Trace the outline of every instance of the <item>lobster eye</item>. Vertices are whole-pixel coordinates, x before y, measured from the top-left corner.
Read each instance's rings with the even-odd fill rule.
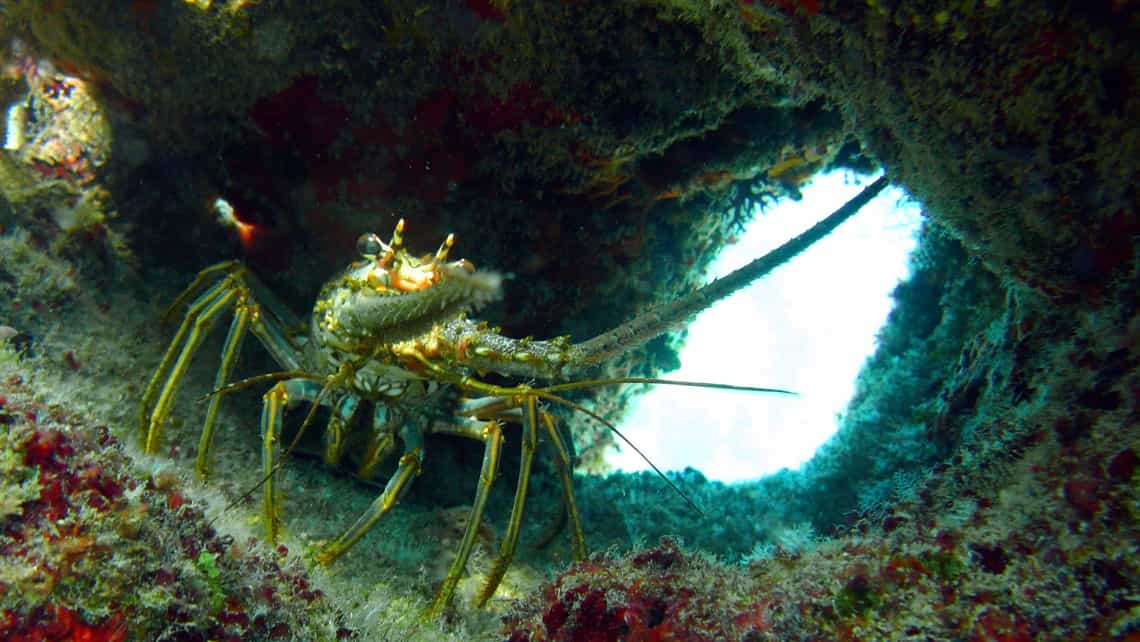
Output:
[[[373,259],[382,253],[384,244],[376,234],[367,233],[362,235],[357,239],[356,246],[357,252],[365,258]]]

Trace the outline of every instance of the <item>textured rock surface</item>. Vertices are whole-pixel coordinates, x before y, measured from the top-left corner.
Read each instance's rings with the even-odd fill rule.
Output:
[[[954,636],[968,640],[1134,636],[1135,554],[1120,547],[1136,539],[1138,301],[1138,19],[1134,2],[769,1],[561,3],[456,2],[443,8],[412,3],[160,0],[120,6],[66,1],[5,3],[0,30],[7,45],[0,96],[11,108],[0,170],[0,325],[30,359],[4,361],[11,409],[56,402],[79,427],[106,424],[131,455],[135,404],[164,339],[158,311],[198,268],[222,258],[244,257],[300,312],[364,230],[385,234],[400,215],[409,218],[409,244],[432,249],[449,230],[458,234],[457,254],[515,275],[489,319],[516,336],[591,335],[694,285],[701,270],[758,204],[791,195],[818,167],[883,167],[926,208],[928,236],[838,437],[806,469],[735,489],[688,480],[723,515],[704,523],[641,491],[644,479],[588,480],[580,493],[594,543],[624,543],[662,527],[734,560],[752,548],[751,573],[765,597],[746,619],[752,636]],[[454,513],[434,511],[465,502],[478,464],[467,452],[441,446],[401,516],[366,540],[387,570],[385,592],[362,567],[318,578],[338,626],[357,631],[399,631],[415,599],[390,595],[427,595],[440,574],[431,561],[449,555]],[[39,634],[38,625],[114,639],[117,631],[156,630],[152,611],[101,610],[49,591],[30,601],[1,579],[5,632]],[[294,554],[346,524],[374,492],[300,463],[285,512]],[[256,447],[248,434],[234,429],[221,438],[217,487],[234,496],[255,480],[243,461]],[[590,597],[592,576],[638,559],[628,555],[572,571],[529,611],[583,606],[557,585]],[[629,356],[606,372],[655,373],[675,361],[675,340],[666,337]],[[182,474],[191,457],[201,410],[186,402],[167,457]],[[507,599],[534,584],[535,569],[567,555],[558,543],[553,552],[525,552],[502,593]],[[523,541],[534,541],[557,511],[553,485],[540,476]],[[5,526],[35,527],[55,498],[4,507]],[[106,559],[96,541],[67,554],[78,586]],[[29,494],[28,443],[23,436],[7,445],[15,485]],[[512,621],[517,635],[557,638],[573,628],[530,623],[525,612]],[[254,426],[258,402],[253,394],[228,409],[230,426]],[[595,599],[585,612],[610,634],[621,635],[621,618]],[[205,637],[228,610],[214,609],[180,624]],[[590,399],[606,417],[621,412],[625,392],[610,392]],[[73,489],[119,503],[97,474]],[[492,498],[491,523],[501,525],[511,491],[500,487]],[[579,426],[575,434],[585,458],[606,439]],[[219,225],[214,202],[229,201],[242,225]],[[187,386],[208,389],[212,363],[199,363]],[[472,630],[494,631],[493,620],[459,607]],[[194,527],[154,518],[176,540]],[[209,592],[208,568],[184,572]],[[226,579],[241,575],[239,560],[218,570]],[[417,531],[440,549],[406,544]],[[630,627],[665,623],[638,612]],[[394,605],[379,620],[368,616],[380,601]],[[811,551],[819,532],[839,538]],[[148,480],[146,459],[128,478]],[[272,368],[250,354],[251,373]],[[13,435],[39,430],[24,418]]]

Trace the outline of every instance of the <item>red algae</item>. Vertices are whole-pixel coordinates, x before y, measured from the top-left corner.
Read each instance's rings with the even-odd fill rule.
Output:
[[[185,496],[177,479],[169,476],[158,482],[134,469],[115,438],[62,408],[34,403],[21,383],[10,379],[4,385],[1,413],[8,436],[0,456],[5,461],[6,481],[27,498],[15,510],[0,516],[0,543],[4,572],[0,579],[0,638],[8,640],[117,642],[132,639],[191,640],[280,637],[308,630],[314,614],[327,611],[329,620],[337,620],[320,590],[311,590],[301,567],[284,556],[259,559],[250,553],[257,545],[241,548],[206,524],[200,508]],[[263,614],[267,595],[278,608]],[[293,602],[305,605],[305,611],[287,608]]]

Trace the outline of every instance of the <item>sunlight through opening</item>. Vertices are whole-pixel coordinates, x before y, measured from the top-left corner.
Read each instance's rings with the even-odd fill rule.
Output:
[[[853,394],[856,375],[876,346],[876,335],[891,309],[890,293],[907,272],[907,263],[921,218],[921,209],[898,188],[889,187],[837,230],[775,272],[700,314],[690,325],[688,337],[680,354],[681,368],[665,376],[674,379],[785,388],[800,393],[792,397],[660,386],[637,398],[620,428],[661,470],[699,469],[706,477],[727,482],[753,479],[804,463],[837,429],[837,418]],[[786,201],[755,217],[737,243],[726,247],[711,267],[709,278],[722,276],[806,230],[859,192],[872,178],[855,179],[849,172],[838,171],[819,175],[802,190],[802,201]],[[649,468],[628,446],[606,458],[616,469],[630,472]]]

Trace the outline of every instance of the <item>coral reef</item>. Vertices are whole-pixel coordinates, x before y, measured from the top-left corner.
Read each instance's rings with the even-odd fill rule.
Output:
[[[1099,303],[1108,292],[1125,284],[1135,268],[1134,239],[1138,233],[1135,183],[1121,178],[1134,174],[1138,140],[1136,129],[1136,50],[1128,44],[1136,33],[1136,12],[1129,3],[1005,2],[974,3],[936,2],[844,2],[822,7],[814,18],[800,12],[781,26],[794,47],[760,36],[752,41],[779,60],[807,87],[842,99],[843,114],[867,148],[941,223],[966,243],[969,253],[1002,274],[1077,308]]]
[[[308,576],[297,560],[262,548],[255,539],[238,543],[232,535],[221,535],[205,520],[200,507],[186,497],[174,473],[161,470],[143,477],[105,425],[95,425],[61,407],[36,402],[19,376],[5,368],[0,391],[0,421],[4,426],[0,465],[3,469],[0,553],[0,636],[7,640],[151,640],[330,639],[349,635],[319,589],[310,588]]]
[[[597,556],[573,566],[524,603],[534,611],[523,611],[505,618],[511,642],[528,642],[540,640],[592,641],[643,640],[728,640],[759,639],[756,634],[769,629],[768,614],[772,604],[752,583],[742,570],[717,565],[712,559],[683,552],[675,542],[666,539],[656,548],[637,551],[620,557]]]
[[[571,639],[662,638],[687,632],[697,639],[1135,639],[1138,410],[1137,238],[1138,14],[1134,2],[896,0],[625,0],[621,2],[495,2],[148,0],[121,5],[76,0],[13,0],[0,5],[5,146],[0,155],[0,393],[3,397],[0,632],[12,639],[336,638]],[[202,408],[188,399],[174,409],[169,452],[150,460],[133,450],[136,400],[161,351],[160,307],[205,264],[242,257],[298,312],[307,310],[320,282],[346,261],[357,233],[388,230],[400,215],[417,221],[409,245],[422,248],[451,231],[474,263],[515,275],[486,319],[516,336],[590,336],[695,286],[708,262],[758,207],[791,196],[821,166],[867,171],[880,166],[924,206],[929,221],[920,254],[835,440],[808,467],[732,488],[679,474],[710,515],[693,516],[646,478],[621,476],[581,483],[580,500],[594,546],[644,544],[670,532],[678,543],[597,557],[566,570],[566,542],[548,537],[560,513],[553,473],[537,475],[522,541],[550,541],[545,550],[522,550],[489,614],[466,605],[488,561],[478,549],[448,623],[418,628],[411,620],[434,583],[478,469],[478,456],[451,442],[431,443],[431,462],[390,522],[337,569],[306,571],[301,560],[377,493],[307,461],[291,462],[286,485],[286,553],[247,543],[257,515],[241,506],[222,509],[258,482],[247,463],[256,446],[257,395],[226,400],[212,487],[187,481]],[[598,372],[656,374],[676,363],[676,333]],[[587,422],[568,416],[583,468],[596,467],[610,437]],[[605,417],[618,417],[633,391],[611,388],[580,399]],[[489,502],[483,550],[503,525],[510,492],[496,487]],[[186,374],[196,389],[209,390],[213,364],[199,363]],[[243,377],[272,368],[251,354]],[[548,570],[559,577],[537,594],[532,589]],[[494,615],[515,609],[502,629]]]
[[[1054,415],[1039,433],[1005,445],[1020,457],[1005,456],[1001,478],[1014,481],[1000,489],[941,470],[941,476],[836,539],[810,543],[806,548],[778,545],[734,568],[688,552],[671,541],[619,556],[605,555],[574,565],[521,604],[505,621],[504,632],[511,640],[618,640],[959,639],[979,641],[1055,639],[1131,639],[1137,632],[1134,616],[1137,563],[1134,547],[1140,532],[1137,502],[1137,406],[1115,407],[1121,389],[1137,389],[1135,366],[1124,379],[1093,383],[1114,408],[1092,422],[1084,410],[1075,418]],[[1091,355],[1075,345],[1054,358],[1065,361]],[[1109,358],[1136,362],[1136,352]]]

